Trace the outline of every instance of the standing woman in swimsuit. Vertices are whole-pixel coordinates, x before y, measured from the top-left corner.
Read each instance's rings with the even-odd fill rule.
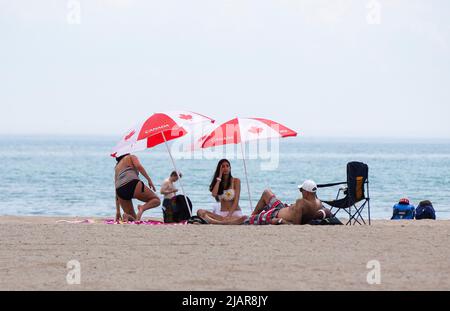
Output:
[[[141,218],[144,211],[156,207],[160,205],[160,200],[155,193],[156,189],[152,181],[144,168],[141,164],[139,160],[135,155],[126,154],[116,158],[117,162],[115,169],[115,178],[116,200],[116,221],[120,220],[120,205],[124,211],[123,216],[123,221],[134,220],[139,221]],[[138,213],[136,214],[133,206],[132,199],[135,198],[146,203],[142,205],[138,205]],[[148,182],[148,188],[139,178],[139,172],[145,177]]]
[[[234,216],[242,216],[242,212],[239,206],[240,192],[241,188],[240,179],[232,176],[230,163],[226,158],[219,161],[211,183],[209,189],[212,195],[218,203],[213,212],[205,210],[198,210],[197,215],[204,218],[208,214],[216,217],[223,218]]]

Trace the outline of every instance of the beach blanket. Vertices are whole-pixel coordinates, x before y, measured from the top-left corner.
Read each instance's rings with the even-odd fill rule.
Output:
[[[188,221],[185,221],[177,223],[165,223],[162,221],[153,220],[133,221],[128,222],[120,221],[118,222],[113,219],[96,220],[90,219],[86,219],[82,220],[59,220],[55,222],[58,223],[80,224],[90,224],[97,223],[110,224],[108,225],[115,224],[124,224],[145,225],[186,225]]]
[[[126,224],[145,225],[186,225],[187,223],[187,221],[183,221],[178,223],[165,223],[162,221],[149,220],[137,221],[123,222],[125,221],[116,221],[113,219],[109,219],[104,221],[105,224]]]

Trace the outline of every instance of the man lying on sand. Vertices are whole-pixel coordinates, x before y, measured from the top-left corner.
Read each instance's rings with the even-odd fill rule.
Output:
[[[320,200],[316,197],[317,186],[315,182],[311,180],[307,180],[298,188],[302,194],[302,198],[297,200],[295,204],[289,205],[283,204],[275,195],[272,191],[268,189],[264,191],[251,216],[233,217],[217,217],[209,213],[201,215],[209,224],[228,225],[239,225],[243,224],[256,225],[267,225],[271,224],[275,225],[284,224],[307,224],[315,219],[323,219],[331,216],[331,212],[323,206]]]

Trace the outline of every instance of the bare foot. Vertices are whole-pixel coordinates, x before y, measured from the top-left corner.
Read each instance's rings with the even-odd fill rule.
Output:
[[[227,224],[226,220],[218,220],[214,218],[213,219],[210,215],[206,214],[207,215],[204,215],[203,219],[207,221],[209,225],[210,224],[221,225],[225,225]]]
[[[143,207],[143,205],[138,205],[137,207],[138,211],[136,219],[138,221],[140,221],[143,213],[144,212]]]
[[[123,213],[123,220],[124,222],[135,221],[135,218],[132,216],[126,213]]]
[[[231,225],[240,225],[244,223],[247,218],[246,216],[236,217],[238,216],[230,216],[221,221],[217,220],[213,220],[211,217],[208,217],[207,221],[212,224]],[[213,221],[214,222],[210,222],[211,218]]]

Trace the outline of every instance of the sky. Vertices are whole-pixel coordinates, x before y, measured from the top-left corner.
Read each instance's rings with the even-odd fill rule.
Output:
[[[155,112],[169,110],[190,110],[210,116],[221,122],[236,117],[262,117],[275,120],[297,131],[301,135],[313,137],[371,137],[450,138],[450,2],[446,0],[168,0],[161,1],[145,0],[0,0],[0,135],[44,134],[67,135],[97,135],[120,136],[137,121]]]

